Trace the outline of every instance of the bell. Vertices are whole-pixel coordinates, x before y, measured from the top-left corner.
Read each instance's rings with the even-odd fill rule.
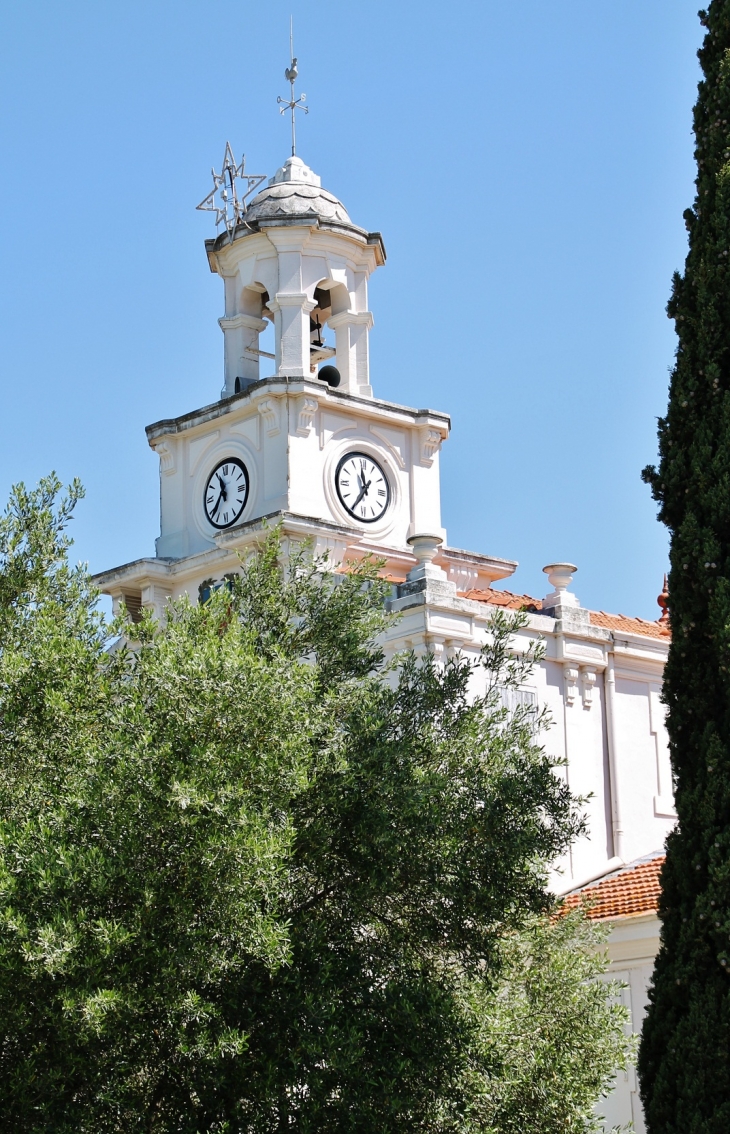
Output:
[[[332,365],[327,365],[320,368],[317,375],[318,379],[327,383],[331,388],[335,388],[339,386],[341,379],[340,373],[336,367]]]
[[[314,334],[316,337],[310,341],[314,347],[320,347],[324,346],[321,333],[321,326],[317,315],[313,320],[310,316],[310,335]]]

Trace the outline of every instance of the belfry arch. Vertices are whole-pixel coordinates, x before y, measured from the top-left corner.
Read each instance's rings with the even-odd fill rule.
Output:
[[[220,324],[225,336],[225,382],[220,396],[227,399],[264,377],[315,379],[322,363],[334,364],[340,374],[339,390],[372,398],[369,370],[368,337],[373,318],[368,309],[367,284],[369,276],[386,258],[380,235],[354,226],[341,202],[321,187],[320,178],[298,157],[290,157],[251,202],[238,229],[205,243],[211,269],[224,278],[226,307]],[[260,336],[270,321],[274,324],[275,351],[272,366],[262,367]],[[330,328],[333,335],[325,339],[325,328]]]
[[[329,328],[331,332],[329,339],[336,335],[330,320],[350,308],[350,295],[346,286],[329,277],[321,280],[315,285],[312,298],[315,305],[309,313],[310,327],[310,373],[315,376],[321,363],[336,362],[336,346],[325,340],[325,332]]]
[[[224,333],[224,362],[226,382],[221,396],[225,397],[237,393],[260,378],[260,359],[259,336],[267,325],[267,319],[274,319],[267,307],[269,293],[263,283],[254,281],[242,287],[238,286],[239,282],[235,277],[226,281],[226,315],[218,321]]]

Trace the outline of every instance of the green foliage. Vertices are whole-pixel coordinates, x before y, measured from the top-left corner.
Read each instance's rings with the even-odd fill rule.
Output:
[[[75,499],[56,505],[58,484],[49,479],[33,494],[17,488],[0,529],[0,1111],[4,1128],[22,1134],[277,1132],[513,1131],[518,1116],[547,1108],[583,1131],[590,1100],[622,1049],[619,1031],[586,959],[567,966],[568,924],[541,922],[552,906],[544,887],[546,866],[582,827],[577,807],[536,740],[532,717],[500,709],[499,687],[521,683],[534,660],[509,650],[515,624],[498,615],[481,661],[451,660],[445,668],[407,656],[398,671],[386,671],[376,637],[387,623],[386,588],[368,562],[342,578],[299,554],[281,570],[276,532],[231,581],[202,604],[172,603],[165,624],[103,626],[86,572],[67,566],[63,528]],[[502,1029],[513,1025],[525,1039],[531,1012],[541,1041],[507,1050]],[[565,1002],[553,1025],[544,995]]]
[[[676,274],[668,312],[675,321],[679,340],[666,417],[659,422],[660,467],[644,470],[671,535],[670,611],[673,638],[664,679],[678,824],[668,841],[661,903],[662,937],[638,1061],[647,1123],[650,1134],[726,1134],[730,1120],[730,898],[730,1],[716,0],[699,17],[708,30],[699,56],[703,71],[694,117],[698,171],[696,201],[685,214],[690,244],[683,277]]]
[[[474,1077],[469,1122],[463,1129],[493,1134],[523,1134],[532,1130],[545,1134],[578,1134],[602,1128],[593,1108],[617,1069],[624,1069],[635,1048],[634,1040],[624,1038],[630,1015],[619,999],[620,984],[599,979],[607,968],[607,954],[602,950],[608,931],[602,924],[588,921],[578,909],[561,918],[532,918],[523,931],[508,938],[504,944],[502,976],[495,990],[479,984],[472,991],[475,1013],[479,1021],[479,1040],[471,1070]]]

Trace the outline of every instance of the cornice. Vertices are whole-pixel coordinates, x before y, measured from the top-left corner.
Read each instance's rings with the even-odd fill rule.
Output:
[[[526,612],[527,619],[522,633],[545,638],[548,646],[546,660],[561,664],[571,663],[600,670],[605,668],[609,654],[613,652],[617,662],[645,675],[648,667],[660,674],[666,660],[666,647],[652,638],[633,635],[634,641],[630,649],[614,641],[614,632],[589,624],[579,630],[565,631],[554,618],[547,615]],[[437,611],[445,615],[469,616],[475,626],[485,627],[495,612],[501,608],[483,601],[455,596],[430,585],[404,584],[398,588],[398,595],[390,603],[392,610],[404,613],[420,607],[429,611]]]
[[[142,586],[150,582],[166,583],[169,587],[172,583],[183,583],[211,567],[223,570],[229,562],[234,566],[238,561],[237,552],[256,542],[260,536],[280,523],[284,536],[294,536],[301,541],[310,536],[337,541],[353,552],[366,553],[370,548],[361,545],[361,533],[355,529],[320,519],[279,510],[218,533],[216,537],[216,545],[198,553],[177,559],[152,557],[139,559],[93,576],[91,581],[105,593],[121,593],[128,585]],[[405,559],[409,568],[415,563],[413,557],[395,548],[381,547],[381,554],[390,558]]]
[[[429,409],[415,409],[397,404],[331,389],[322,383],[298,377],[274,376],[254,382],[239,393],[172,419],[162,419],[146,427],[148,442],[152,445],[160,437],[171,434],[181,434],[228,415],[236,416],[254,405],[257,400],[268,395],[281,396],[299,396],[303,394],[316,397],[321,406],[333,408],[357,407],[358,415],[375,420],[398,421],[421,427],[431,427],[440,431],[443,437],[448,436],[451,424],[449,414]]]
[[[227,267],[225,261],[230,259],[228,252],[245,242],[266,240],[271,232],[276,230],[307,229],[313,236],[326,234],[341,238],[345,238],[362,251],[370,251],[377,267],[386,263],[387,255],[381,232],[370,232],[357,226],[325,221],[313,213],[290,218],[263,220],[250,227],[245,224],[238,224],[231,241],[228,233],[221,233],[217,238],[205,240],[205,248],[210,270],[214,274],[218,273],[218,262],[223,268]]]

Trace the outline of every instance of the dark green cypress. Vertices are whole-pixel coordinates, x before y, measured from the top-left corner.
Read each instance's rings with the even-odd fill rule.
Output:
[[[660,906],[662,933],[639,1056],[641,1090],[649,1134],[728,1134],[730,1130],[730,0],[714,0],[700,18],[707,30],[699,55],[703,74],[694,116],[698,173],[696,203],[684,215],[689,233],[689,249],[683,276],[676,274],[667,313],[675,320],[679,340],[666,417],[659,422],[660,465],[644,470],[671,536],[669,589],[672,638],[664,685],[679,824],[668,840]]]

